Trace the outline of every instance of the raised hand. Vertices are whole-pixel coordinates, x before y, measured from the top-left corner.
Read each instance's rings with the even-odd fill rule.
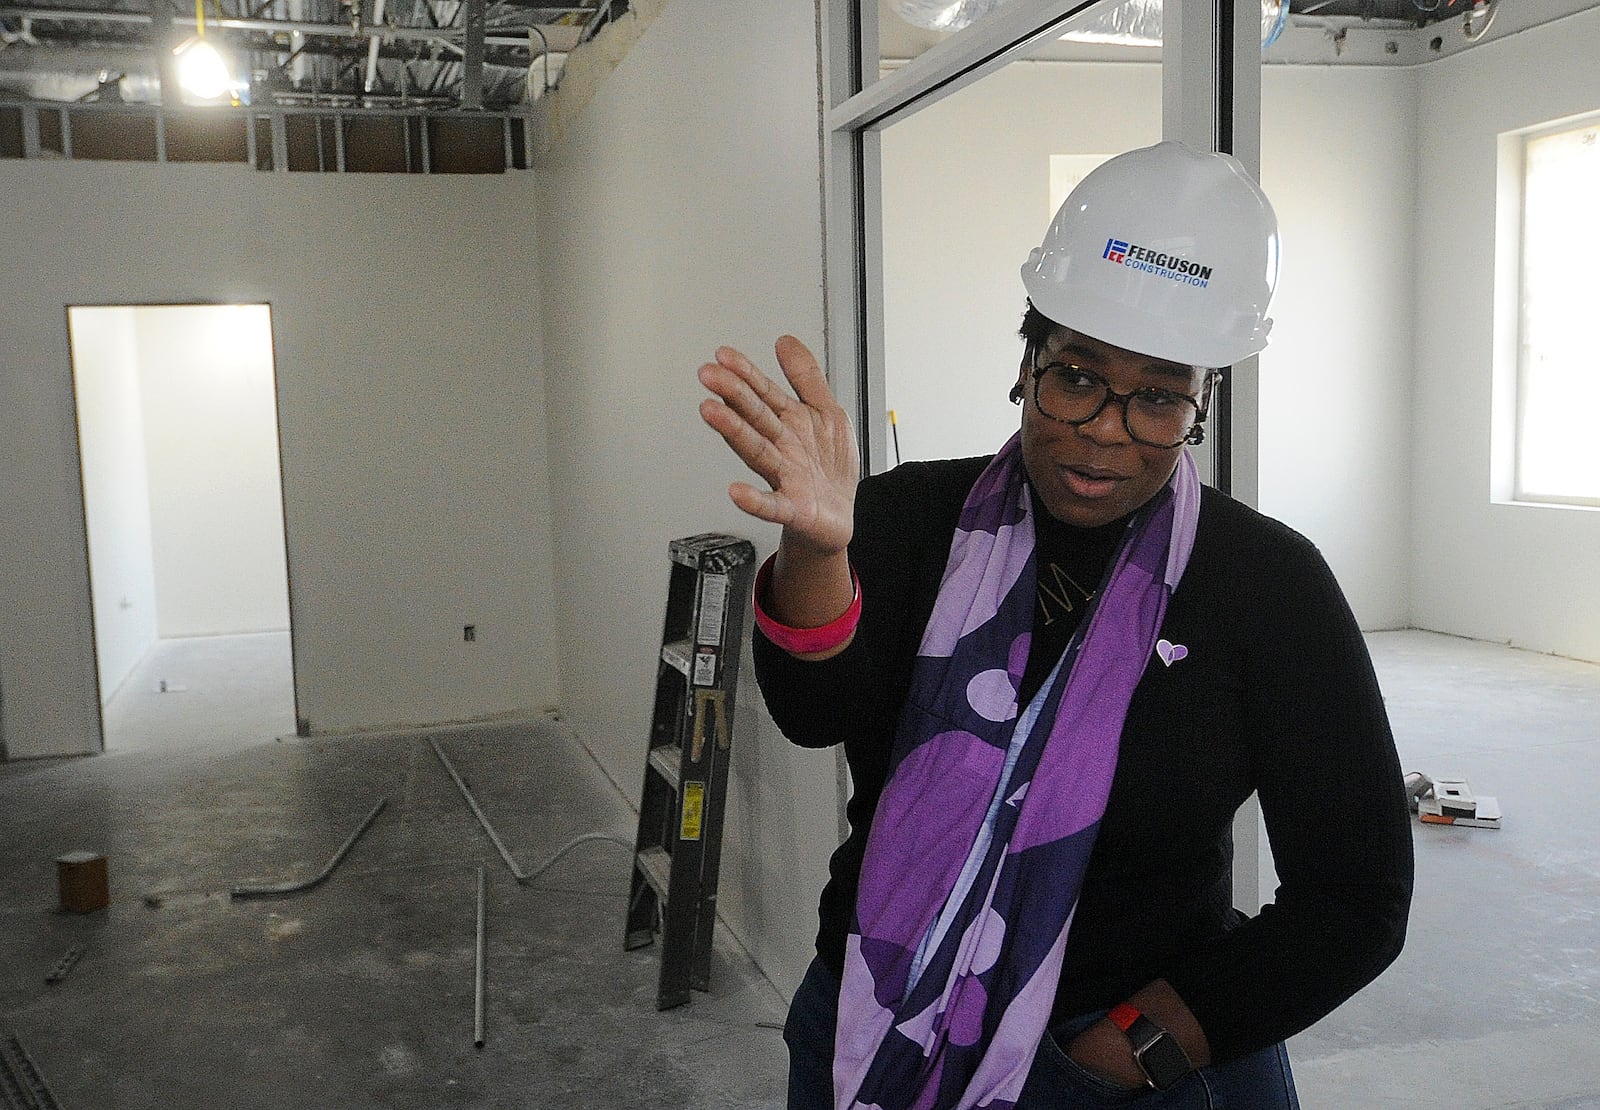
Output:
[[[859,454],[848,417],[833,397],[818,362],[801,340],[785,335],[774,344],[778,362],[793,391],[792,395],[761,372],[745,355],[727,346],[716,350],[715,361],[701,366],[698,373],[700,384],[717,396],[702,400],[699,412],[706,423],[719,433],[741,460],[771,488],[764,490],[743,481],[729,485],[730,498],[743,512],[784,527],[783,544],[790,554],[821,558],[843,552],[851,537],[854,493],[859,473]]]

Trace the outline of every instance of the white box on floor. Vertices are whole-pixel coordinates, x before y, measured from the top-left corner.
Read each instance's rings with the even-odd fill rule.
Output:
[[[1436,795],[1420,799],[1418,808],[1419,818],[1423,823],[1499,829],[1501,825],[1501,811],[1496,797],[1491,796],[1478,796],[1473,799],[1473,807],[1470,813],[1461,813],[1459,800],[1449,805],[1443,804]]]

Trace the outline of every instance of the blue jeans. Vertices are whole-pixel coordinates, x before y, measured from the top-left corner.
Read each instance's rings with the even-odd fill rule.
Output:
[[[1082,1015],[1056,1027],[1042,1040],[1016,1110],[1097,1110],[1114,1107],[1136,1110],[1299,1110],[1286,1049],[1280,1043],[1231,1061],[1199,1068],[1167,1092],[1122,1089],[1092,1075],[1067,1056],[1061,1046],[1105,1014],[1099,1012]],[[790,1051],[788,1110],[832,1110],[832,1065],[839,983],[821,962],[814,959],[791,1003],[783,1034]]]

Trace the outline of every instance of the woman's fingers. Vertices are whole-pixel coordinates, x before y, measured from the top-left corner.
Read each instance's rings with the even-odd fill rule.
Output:
[[[777,482],[783,461],[780,451],[770,438],[756,429],[733,408],[719,399],[707,398],[701,402],[699,411],[705,423],[718,433],[746,466],[773,485]]]
[[[771,488],[767,491],[745,481],[729,486],[729,496],[742,511],[796,533],[819,549],[840,550],[849,542],[855,482],[860,468],[849,418],[833,398],[822,369],[808,348],[793,336],[783,336],[774,348],[789,389],[765,375],[750,359],[732,347],[718,347],[713,361],[700,366],[698,380],[712,395],[699,404],[703,421],[720,435],[742,462]]]
[[[735,506],[748,514],[774,524],[787,525],[793,517],[793,505],[778,492],[761,490],[745,482],[734,482],[729,487],[729,495]]]
[[[809,407],[820,411],[831,407],[835,401],[825,375],[814,355],[802,341],[791,335],[784,335],[775,342],[775,350],[780,366],[800,401]]]
[[[763,436],[771,440],[780,439],[784,427],[782,415],[784,408],[795,404],[753,367],[748,375],[720,361],[701,366],[698,378],[704,387],[719,397],[724,404]]]
[[[715,352],[716,364],[727,369],[747,387],[753,397],[779,417],[796,402],[775,382],[765,374],[743,353],[733,348],[724,346]]]
[[[785,432],[783,421],[765,404],[760,401],[740,378],[719,366],[709,364],[701,368],[700,381],[714,396],[703,400],[700,407],[702,418],[727,441],[740,458],[770,480],[777,465]]]
[[[837,407],[823,370],[809,348],[794,336],[784,335],[775,342],[775,352],[784,375],[795,392],[793,397],[766,375],[742,352],[726,346],[717,349],[714,362],[701,367],[701,381],[765,432],[763,408],[781,422],[784,416],[798,404],[818,414]],[[728,371],[731,377],[718,374],[719,368]]]

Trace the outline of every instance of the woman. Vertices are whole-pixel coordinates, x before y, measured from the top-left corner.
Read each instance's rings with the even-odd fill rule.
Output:
[[[757,577],[755,665],[770,712],[789,739],[809,747],[843,743],[853,776],[849,837],[834,855],[821,901],[818,955],[790,1006],[791,1107],[1296,1107],[1284,1040],[1337,1006],[1391,963],[1402,943],[1412,881],[1408,814],[1394,747],[1364,643],[1332,574],[1307,540],[1199,483],[1186,445],[1199,442],[1219,368],[1264,348],[1277,258],[1276,222],[1266,199],[1234,160],[1164,143],[1110,160],[1074,190],[1022,272],[1029,299],[1022,361],[1010,398],[1023,406],[1019,433],[991,458],[908,464],[861,482],[852,432],[809,351],[788,336],[775,349],[793,397],[727,347],[700,371],[703,417],[771,489],[735,482],[729,494],[742,511],[783,526],[779,549]],[[1251,918],[1231,906],[1231,820],[1251,792],[1258,793],[1280,880],[1274,901]]]

